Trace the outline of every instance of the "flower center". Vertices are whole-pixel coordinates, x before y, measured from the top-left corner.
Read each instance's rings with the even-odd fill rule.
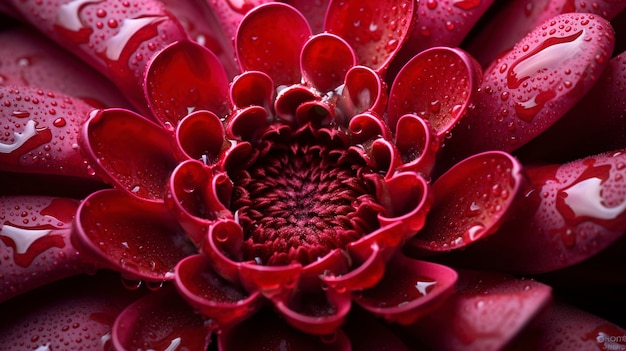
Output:
[[[362,176],[367,172],[364,166],[350,161],[346,151],[323,146],[293,142],[288,144],[280,143],[273,144],[269,150],[257,158],[254,164],[234,179],[236,188],[233,204],[244,231],[244,259],[255,260],[265,265],[285,265],[295,261],[305,265],[316,260],[336,248],[342,248],[379,227],[375,215],[382,210],[376,201],[374,186]]]

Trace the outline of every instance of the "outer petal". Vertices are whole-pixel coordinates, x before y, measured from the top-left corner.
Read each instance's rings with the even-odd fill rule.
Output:
[[[288,84],[298,83],[301,78],[299,66],[301,49],[310,35],[311,31],[305,18],[291,6],[280,3],[269,3],[258,7],[248,13],[241,22],[235,38],[235,45],[238,61],[243,71],[260,71],[269,75],[276,86]]]
[[[403,44],[410,31],[415,12],[415,1],[404,0],[371,1],[349,2],[337,0],[330,2],[326,16],[324,28],[329,32],[335,34],[344,39],[354,48],[359,64],[370,67],[380,73],[384,71],[393,57]]]
[[[214,1],[204,0],[212,10],[212,15],[216,17],[219,23],[220,30],[224,32],[224,36],[229,39],[234,38],[237,32],[238,27],[244,16],[247,13],[254,8],[261,5],[273,1],[267,0],[255,0],[233,1]]]
[[[159,291],[148,295],[136,301],[126,308],[118,315],[112,328],[111,338],[115,349],[120,351],[131,350],[142,350],[146,349],[164,351],[177,349],[200,350],[206,350],[209,346],[212,329],[192,308],[183,301],[172,286],[167,286]]]
[[[462,255],[468,255],[462,259],[469,264],[480,266],[488,265],[503,270],[528,273],[536,273],[552,271],[578,263],[598,253],[622,236],[626,227],[626,196],[624,185],[626,177],[626,153],[616,152],[587,158],[560,166],[546,166],[529,169],[530,186],[524,190],[525,196],[517,201],[515,215],[491,238],[468,248]]]
[[[71,224],[78,207],[78,201],[64,198],[36,196],[13,196],[11,197],[0,197],[0,254],[0,301],[5,301],[24,292],[60,279],[89,270],[91,266],[82,262],[81,257],[70,241]]]
[[[609,22],[597,16],[584,14],[564,14],[546,22],[520,41],[511,51],[501,57],[486,70],[484,80],[475,101],[476,107],[475,111],[462,120],[444,149],[451,158],[487,150],[497,149],[507,151],[513,151],[544,131],[560,118],[580,99],[584,96],[597,81],[609,61],[614,42],[614,34]]]
[[[162,202],[168,175],[176,165],[177,161],[172,151],[174,139],[172,133],[165,130],[139,115],[127,110],[117,109],[96,110],[91,113],[89,119],[84,125],[82,131],[81,145],[93,163],[94,170],[103,179],[129,194],[149,201]]]
[[[407,63],[398,74],[393,83],[389,97],[388,114],[388,123],[391,129],[395,132],[398,119],[404,114],[415,114],[428,121],[434,130],[437,137],[441,138],[452,129],[465,114],[473,98],[474,92],[480,83],[482,72],[473,58],[460,49],[441,47],[436,47],[420,53]],[[455,87],[451,91],[450,87]]]
[[[80,57],[113,81],[130,101],[140,110],[146,112],[146,103],[141,92],[147,62],[155,52],[172,42],[185,38],[186,34],[176,19],[172,17],[161,2],[154,0],[146,0],[132,5],[131,1],[123,2],[105,2],[101,0],[78,0],[66,1],[56,0],[34,3],[17,0],[8,1],[23,18],[63,46]]]
[[[319,337],[297,331],[285,323],[283,319],[278,318],[273,312],[265,310],[240,324],[224,330],[218,335],[218,346],[220,350],[228,351],[235,350],[272,350],[281,349],[311,351],[321,350],[336,351],[346,351],[351,350],[350,346],[350,342],[342,331],[338,331],[334,334],[330,336]]]
[[[174,268],[181,259],[195,252],[195,248],[164,205],[160,203],[150,202],[133,197],[119,190],[110,189],[96,192],[85,199],[79,207],[72,234],[74,241],[87,258],[106,267],[122,272],[130,279],[144,279],[148,281],[160,281],[174,279]]]
[[[78,143],[78,134],[80,126],[94,108],[82,101],[49,91],[27,87],[8,87],[0,86],[0,127],[4,131],[0,136],[0,170],[24,173],[55,174],[78,177],[95,180],[93,170],[81,153]]]
[[[90,67],[59,47],[43,39],[31,31],[17,28],[3,31],[0,35],[0,74],[2,78],[0,85],[18,85],[29,86],[47,91],[53,91],[78,98],[95,107],[129,107],[129,103],[114,85]]]
[[[503,275],[488,273],[461,271],[457,288],[458,292],[440,309],[407,327],[408,334],[414,336],[426,349],[445,350],[497,350],[501,349],[543,312],[547,309],[551,301],[551,288],[532,280],[517,279]]]
[[[514,200],[520,197],[525,185],[525,179],[521,165],[515,158],[503,152],[492,151],[476,155],[462,161],[435,181],[432,187],[434,202],[431,210],[428,214],[426,225],[412,240],[408,245],[430,251],[447,251],[463,247],[494,233],[511,214],[515,213]]]
[[[147,69],[144,88],[145,99],[154,115],[161,124],[166,127],[176,126],[181,119],[193,111],[206,109],[221,117],[225,116],[229,112],[228,99],[228,78],[224,69],[217,57],[203,46],[190,41],[180,41],[170,45],[154,56]]]
[[[442,305],[453,292],[457,277],[457,273],[450,268],[437,264],[410,259],[399,253],[389,262],[384,278],[374,287],[354,294],[354,301],[367,310],[390,321],[397,322],[403,324],[409,324],[435,310]]]

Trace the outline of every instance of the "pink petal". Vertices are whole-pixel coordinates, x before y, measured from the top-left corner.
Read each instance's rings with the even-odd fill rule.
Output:
[[[432,187],[434,202],[431,210],[428,214],[426,225],[410,242],[410,246],[430,251],[447,251],[463,247],[492,234],[497,231],[504,221],[515,212],[514,201],[521,196],[525,182],[521,164],[510,155],[503,152],[493,151],[473,156],[456,165],[435,181]]]
[[[347,41],[355,51],[358,63],[371,68],[381,73],[385,70],[408,36],[413,19],[415,2],[404,0],[371,1],[349,2],[338,0],[330,2],[326,15],[324,27],[326,31],[337,35]]]
[[[461,121],[459,127],[455,129],[446,149],[452,155],[467,155],[485,150],[498,149],[512,152],[543,132],[560,118],[579,100],[585,95],[596,82],[609,62],[608,58],[613,49],[614,35],[609,22],[597,16],[584,14],[564,14],[548,21],[537,28],[516,45],[512,50],[501,57],[486,70],[483,83],[475,100],[476,110]]]
[[[481,72],[473,58],[460,49],[441,47],[436,47],[420,53],[405,65],[394,80],[389,97],[388,112],[388,123],[391,129],[395,131],[398,119],[404,114],[415,114],[428,121],[436,133],[437,137],[441,138],[452,129],[465,114],[473,98],[474,92],[479,84]],[[450,87],[455,87],[451,91]]]
[[[349,293],[339,293],[333,289],[329,289],[324,291],[319,290],[315,292],[308,292],[302,291],[296,294],[287,302],[280,301],[275,304],[276,308],[290,325],[297,329],[301,330],[308,334],[319,335],[332,335],[343,324],[351,306],[351,297]]]
[[[23,29],[4,30],[0,35],[0,76],[2,76],[2,85],[12,85],[29,86],[47,91],[53,91],[78,98],[95,107],[126,107],[130,105],[116,87],[93,69],[57,46],[43,39],[34,33]]]
[[[24,173],[53,174],[78,177],[95,180],[93,170],[81,153],[77,140],[80,126],[88,116],[93,107],[82,101],[50,91],[26,87],[8,87],[0,86],[0,127],[4,131],[0,136],[0,170]]]
[[[488,65],[503,52],[508,50],[529,33],[544,22],[560,14],[574,12],[595,14],[610,20],[617,16],[626,6],[623,1],[595,1],[591,2],[585,1],[559,0],[550,1],[540,0],[512,0],[501,6],[497,15],[490,18],[487,25],[467,44],[468,49],[477,60],[484,66]]]
[[[242,287],[219,276],[210,266],[210,262],[202,255],[195,255],[186,258],[179,263],[176,269],[176,278],[175,283],[178,290],[183,297],[195,309],[204,315],[212,319],[222,328],[238,323],[248,318],[258,310],[262,303],[260,292],[247,293]]]
[[[325,93],[337,88],[342,84],[347,72],[356,64],[356,59],[353,52],[348,43],[341,38],[332,34],[324,33],[312,37],[306,42],[302,50],[300,61],[301,70],[305,82],[313,86],[321,93]]]
[[[116,350],[142,350],[147,349],[164,351],[176,349],[206,350],[210,342],[212,328],[188,305],[180,297],[172,286],[168,286],[155,293],[150,294],[136,301],[123,310],[118,316],[112,328],[112,341]]]
[[[413,335],[425,349],[446,350],[501,350],[534,319],[547,309],[551,300],[551,289],[546,285],[527,279],[516,279],[508,276],[491,273],[461,271],[457,285],[457,292],[443,307],[420,320],[407,328],[407,335]]]
[[[530,327],[517,338],[511,345],[510,350],[551,350],[556,351],[579,350],[620,350],[626,348],[626,329],[562,302],[557,301],[548,312],[543,314],[535,325]]]
[[[119,276],[99,274],[95,276],[80,276],[64,280],[56,284],[52,284],[22,296],[2,305],[3,317],[0,321],[0,350],[22,351],[37,350],[112,350],[111,328],[117,315],[130,303],[141,295],[124,289],[119,282]]]
[[[146,102],[142,94],[145,68],[148,62],[155,52],[173,42],[186,38],[186,34],[177,20],[171,16],[160,1],[150,0],[139,2],[134,5],[130,2],[104,2],[97,0],[79,0],[65,1],[55,0],[32,4],[17,0],[9,0],[22,17],[58,43],[80,57],[113,81],[130,101],[141,111],[145,111]]]
[[[132,197],[121,191],[113,189],[98,191],[86,198],[79,207],[72,234],[76,244],[87,258],[106,267],[122,272],[130,279],[143,279],[156,282],[174,279],[174,268],[180,260],[196,251],[178,224],[162,203],[150,202]]]
[[[388,265],[384,277],[375,287],[355,293],[354,301],[370,312],[383,317],[388,321],[397,322],[403,324],[409,324],[435,310],[443,304],[453,292],[457,277],[457,273],[450,268],[437,264],[411,259],[406,257],[398,252]]]
[[[154,56],[148,67],[145,79],[145,97],[151,110],[157,119],[165,126],[176,126],[182,118],[193,111],[206,109],[221,117],[229,113],[228,98],[228,79],[222,65],[214,54],[202,46],[190,41],[179,41],[165,48]]]
[[[309,351],[325,350],[332,351],[345,351],[350,350],[350,342],[342,331],[337,331],[334,335],[320,337],[300,332],[290,327],[282,318],[278,318],[272,311],[265,310],[251,318],[231,328],[226,329],[221,332],[218,337],[218,346],[220,350],[228,351],[233,350],[280,350],[278,349]]]
[[[0,197],[0,217],[2,221],[0,228],[0,301],[4,301],[30,290],[57,280],[86,271],[90,266],[82,262],[81,257],[70,241],[71,224],[78,205],[78,201],[64,198],[36,196],[12,196],[10,197]]]
[[[295,9],[288,5],[280,3],[269,3],[255,8],[246,15],[241,22],[235,38],[235,47],[238,61],[243,71],[260,71],[269,75],[276,86],[297,83],[301,80],[300,67],[300,53],[305,42],[312,33],[305,18]]]
[[[530,179],[530,186],[524,189],[524,196],[517,200],[515,216],[503,226],[498,233],[487,240],[467,249],[463,261],[480,266],[496,266],[501,270],[529,273],[540,273],[552,271],[576,264],[597,254],[622,236],[626,227],[626,195],[623,186],[626,175],[626,154],[619,151],[614,153],[602,154],[562,165],[545,166],[527,169],[527,173]]]
[[[176,165],[177,161],[172,151],[173,135],[152,122],[133,112],[121,109],[93,110],[88,121],[84,124],[80,141],[85,152],[93,163],[94,170],[101,178],[132,195],[151,201],[162,201],[168,176]]]

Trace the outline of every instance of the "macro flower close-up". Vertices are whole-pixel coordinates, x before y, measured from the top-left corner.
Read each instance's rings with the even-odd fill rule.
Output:
[[[193,0],[6,0],[0,4],[0,315],[0,350],[445,350],[626,350],[626,282],[622,257],[626,244],[626,1],[517,0],[391,0],[341,1]]]

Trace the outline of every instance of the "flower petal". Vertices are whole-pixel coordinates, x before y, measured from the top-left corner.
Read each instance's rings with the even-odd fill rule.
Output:
[[[241,287],[221,277],[211,268],[210,263],[203,255],[194,255],[184,259],[177,265],[175,283],[178,290],[185,299],[197,310],[204,315],[214,320],[222,328],[238,323],[246,319],[260,309],[262,303],[260,292],[248,293]]]
[[[178,161],[172,153],[173,133],[166,131],[154,123],[131,111],[120,109],[108,109],[106,110],[96,110],[91,113],[88,121],[84,124],[80,141],[81,145],[92,162],[95,172],[104,180],[134,196],[150,201],[162,202],[168,177]]]
[[[85,199],[79,207],[72,234],[76,244],[88,259],[109,268],[122,272],[130,279],[143,279],[156,282],[174,279],[174,266],[183,258],[196,251],[178,224],[163,204],[142,200],[115,189],[108,189],[94,193]]]
[[[193,111],[206,109],[221,117],[229,113],[228,98],[228,78],[224,69],[216,56],[204,47],[191,41],[179,41],[165,48],[154,56],[148,67],[145,79],[145,97],[152,112],[163,126],[176,126],[182,118]]]
[[[442,265],[408,258],[399,252],[391,260],[381,281],[374,287],[355,293],[354,301],[370,312],[383,317],[388,321],[404,324],[409,324],[435,310],[443,304],[453,292],[457,277],[457,273],[452,269]]]
[[[323,94],[334,89],[341,85],[346,74],[356,63],[356,58],[353,51],[347,42],[335,35],[328,33],[323,33],[311,37],[305,44],[302,50],[300,60],[300,65],[304,80]]]
[[[230,89],[230,98],[235,108],[243,108],[254,105],[263,106],[268,112],[272,111],[275,92],[273,80],[266,74],[259,71],[246,71],[233,79]]]
[[[22,18],[56,41],[62,46],[80,57],[113,81],[135,107],[146,113],[146,102],[142,94],[145,68],[149,59],[162,48],[175,41],[186,38],[186,34],[178,21],[168,12],[159,0],[147,0],[131,5],[131,2],[114,3],[97,0],[48,1],[32,5],[18,0],[9,1]]]
[[[551,301],[551,288],[545,285],[528,279],[516,279],[508,276],[491,273],[460,271],[457,286],[457,293],[440,309],[426,316],[413,325],[407,327],[407,334],[413,336],[425,349],[448,350],[495,350],[502,349],[519,333],[548,308]]]
[[[350,342],[342,331],[338,331],[332,335],[320,337],[300,332],[288,325],[282,318],[278,318],[272,311],[266,310],[259,313],[239,324],[224,330],[218,335],[218,348],[225,351],[234,350],[277,350],[282,349],[308,351],[326,350],[331,351],[346,351],[351,350],[350,346]]]
[[[309,334],[318,335],[330,335],[336,331],[344,322],[346,316],[350,310],[351,304],[351,298],[349,293],[339,293],[333,289],[329,289],[325,291],[309,292],[301,291],[297,293],[287,302],[278,301],[275,305],[276,308],[290,325]]]
[[[496,266],[501,270],[522,273],[540,273],[552,271],[576,264],[598,253],[623,236],[626,225],[626,196],[623,185],[626,178],[626,153],[620,151],[612,153],[597,155],[563,165],[556,165],[528,168],[527,173],[530,180],[530,186],[523,190],[524,195],[515,204],[516,209],[515,216],[505,223],[495,235],[460,254],[465,256],[463,261],[479,267],[487,264],[491,267]]]
[[[475,99],[476,109],[465,117],[454,131],[444,150],[457,157],[482,151],[495,149],[512,151],[520,147],[544,131],[558,120],[580,99],[585,95],[596,82],[607,65],[614,45],[614,33],[609,22],[598,16],[583,14],[564,14],[549,20],[529,34],[510,51],[502,56],[485,71],[484,80]]]
[[[515,210],[514,202],[522,193],[525,180],[521,164],[509,154],[497,151],[493,151],[476,155],[466,159],[455,166],[435,181],[432,187],[434,202],[431,210],[428,214],[426,225],[412,240],[408,245],[431,251],[447,251],[463,247],[494,233]]]
[[[439,137],[435,135],[430,123],[416,115],[412,114],[408,114],[400,117],[397,123],[396,140],[395,144],[404,163],[398,167],[398,171],[408,171],[419,172],[426,175],[430,174],[435,162],[436,154],[440,147],[441,141]]]
[[[330,2],[325,19],[325,30],[337,35],[347,41],[355,51],[359,64],[370,67],[380,73],[384,71],[393,57],[405,41],[413,21],[415,1],[401,0],[372,1],[349,2],[338,0]]]
[[[460,49],[443,47],[435,47],[420,53],[412,59],[401,69],[393,83],[389,97],[388,114],[388,123],[391,129],[395,132],[398,119],[404,114],[415,114],[428,121],[436,133],[437,137],[441,138],[452,129],[465,114],[473,98],[474,93],[480,82],[482,73],[472,57]],[[450,86],[455,88],[450,90]]]
[[[215,164],[226,143],[224,129],[221,120],[213,113],[206,110],[199,110],[188,115],[181,120],[176,129],[176,140],[179,147],[189,159],[201,160],[206,164]]]
[[[340,108],[348,117],[365,112],[372,112],[382,116],[385,111],[387,101],[386,88],[385,84],[377,73],[369,67],[363,66],[354,66],[346,73],[345,80],[345,85],[342,94],[342,98],[338,103]]]
[[[297,83],[301,81],[300,66],[300,53],[305,42],[312,33],[305,18],[295,9],[288,5],[280,3],[270,3],[256,7],[245,16],[241,22],[235,38],[235,47],[238,61],[243,71],[260,71],[269,75],[276,86]]]
[[[8,299],[35,288],[66,277],[87,271],[91,266],[82,262],[81,257],[70,241],[71,223],[78,207],[78,201],[64,198],[37,196],[2,196],[0,200],[0,217],[2,221],[0,228],[0,302]]]
[[[130,107],[129,103],[111,82],[107,81],[104,77],[83,62],[52,43],[43,39],[31,31],[17,28],[0,32],[0,74],[2,78],[1,85],[8,85],[29,86],[47,91],[49,90],[66,95],[75,97],[95,107],[101,108],[108,107]]]
[[[112,328],[111,339],[116,350],[141,350],[145,349],[166,351],[179,348],[193,350],[206,350],[209,344],[212,330],[196,312],[180,298],[172,286],[168,286],[158,291],[148,295],[136,301],[124,309],[118,316]]]
[[[80,126],[94,108],[80,100],[53,92],[29,87],[0,86],[0,126],[4,132],[0,136],[0,170],[24,173],[53,174],[78,177],[95,180],[93,170],[81,153],[77,140]]]
[[[216,17],[219,23],[219,28],[224,32],[224,36],[229,39],[234,38],[237,32],[238,27],[244,16],[253,9],[265,3],[272,2],[271,0],[244,0],[242,1],[236,0],[230,1],[201,1],[207,4],[211,10],[211,15]],[[228,43],[232,45],[232,42]]]
[[[378,191],[377,196],[379,200],[387,209],[388,213],[379,215],[378,220],[382,226],[389,225],[398,222],[402,223],[405,233],[413,234],[422,229],[426,220],[426,216],[431,206],[432,200],[431,189],[425,179],[416,173],[412,172],[404,172],[395,174],[390,178],[386,180],[385,184]]]
[[[409,344],[405,343],[398,335],[390,330],[389,326],[384,323],[378,318],[372,314],[357,307],[356,305],[351,310],[346,323],[342,329],[346,332],[352,344],[352,350],[357,351],[386,351],[390,350],[399,351],[407,351],[415,349],[415,345],[410,345],[414,347],[409,349]]]

